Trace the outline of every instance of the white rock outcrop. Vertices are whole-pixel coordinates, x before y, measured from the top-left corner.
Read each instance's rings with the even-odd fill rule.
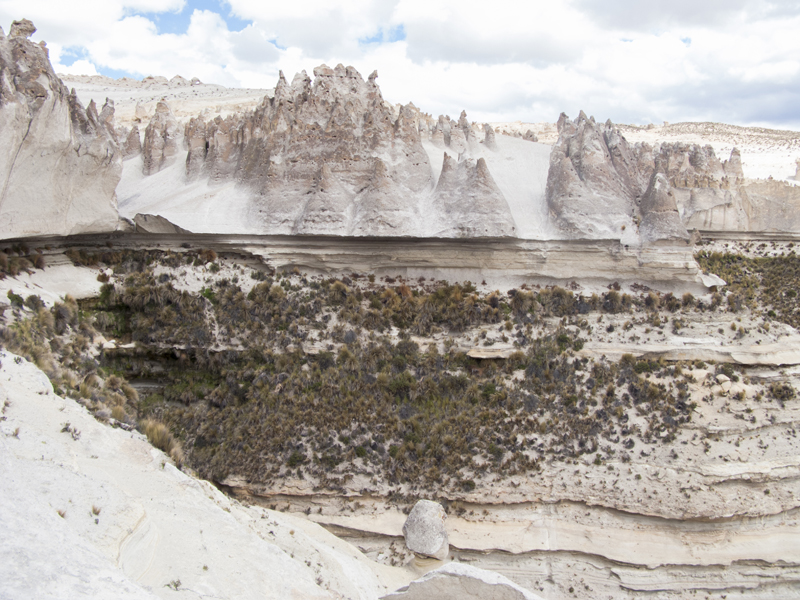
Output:
[[[459,563],[450,563],[440,568],[429,572],[419,579],[412,582],[406,587],[383,597],[382,600],[427,600],[431,599],[442,600],[543,600],[540,596],[536,595],[497,573]]]
[[[159,101],[157,105],[156,110],[145,131],[144,141],[141,147],[141,152],[143,159],[143,175],[152,175],[162,170],[176,162],[181,134],[180,128],[169,107],[165,101]],[[135,140],[131,140],[134,146],[135,151]]]
[[[113,231],[119,222],[115,190],[122,173],[122,158],[113,126],[114,102],[107,101],[99,114],[93,101],[85,110],[75,94],[71,94],[54,72],[44,43],[37,44],[27,39],[36,31],[31,21],[14,21],[8,36],[0,32],[0,149],[0,238]]]
[[[449,551],[449,542],[447,532],[444,525],[447,516],[442,506],[438,503],[427,500],[420,500],[415,504],[403,526],[403,534],[405,538],[406,547],[417,554],[426,556],[440,560],[445,560]]]

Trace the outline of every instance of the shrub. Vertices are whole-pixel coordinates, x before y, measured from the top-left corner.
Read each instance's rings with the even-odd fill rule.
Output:
[[[139,423],[139,428],[146,436],[149,442],[155,447],[163,451],[171,457],[178,467],[182,464],[184,457],[180,444],[173,436],[165,424],[155,420],[149,419],[145,419]]]

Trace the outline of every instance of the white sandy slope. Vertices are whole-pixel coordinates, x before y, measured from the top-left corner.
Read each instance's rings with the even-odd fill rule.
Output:
[[[39,296],[46,306],[51,306],[56,302],[61,301],[67,293],[77,299],[89,298],[98,295],[102,284],[96,279],[101,270],[97,268],[76,267],[70,263],[47,266],[44,270],[34,270],[30,273],[26,272],[19,273],[16,277],[10,277],[0,280],[0,302],[4,302],[10,291],[24,298],[32,295]]]
[[[124,162],[123,174],[117,189],[119,211],[121,216],[132,220],[136,214],[156,214],[193,233],[263,233],[259,220],[250,215],[250,197],[248,192],[230,181],[215,185],[206,179],[187,182],[185,170],[186,151],[181,151],[175,163],[156,174],[149,176],[142,175],[142,159],[141,155]]]
[[[114,429],[95,420],[80,404],[55,395],[46,376],[35,366],[6,352],[0,352],[0,406],[4,407],[0,423],[0,596],[3,600],[57,598],[329,598],[375,598],[412,580],[412,573],[372,563],[351,546],[312,523],[275,512],[243,506],[225,496],[207,482],[194,479],[175,468],[163,453],[152,448],[138,433]],[[62,431],[68,423],[79,435]]]

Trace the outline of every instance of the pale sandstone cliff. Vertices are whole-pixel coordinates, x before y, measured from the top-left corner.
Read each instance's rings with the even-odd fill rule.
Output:
[[[0,237],[6,238],[39,235],[58,235],[115,230],[118,218],[115,190],[121,175],[121,157],[113,125],[114,105],[109,100],[98,114],[94,101],[85,110],[76,95],[70,93],[53,71],[44,43],[36,44],[27,39],[36,31],[31,21],[14,21],[8,37],[0,30],[0,145],[4,149],[0,156]]]

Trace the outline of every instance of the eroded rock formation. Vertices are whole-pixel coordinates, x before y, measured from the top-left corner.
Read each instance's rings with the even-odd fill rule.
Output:
[[[551,153],[546,195],[551,218],[562,231],[574,237],[618,237],[621,231],[633,226],[637,210],[636,202],[646,189],[649,182],[636,166],[637,159],[631,147],[610,122],[600,126],[582,112],[573,123],[563,113],[558,121],[559,139]]]
[[[138,125],[134,125],[131,130],[127,135],[122,149],[123,159],[132,158],[141,154],[142,152],[142,146],[140,133]]]
[[[432,228],[430,210],[446,220],[435,225],[445,235],[514,236],[515,226],[506,202],[484,164],[465,158],[477,145],[476,137],[463,111],[457,123],[441,116],[433,130],[432,140],[464,157],[465,163],[440,181],[434,193],[434,176],[419,131],[428,132],[418,109],[412,105],[393,107],[385,102],[376,83],[377,72],[365,81],[354,68],[340,65],[333,69],[323,65],[315,69],[313,81],[304,71],[296,75],[290,85],[281,73],[274,96],[265,98],[254,112],[209,120],[202,116],[193,119],[185,126],[186,174],[189,179],[206,178],[212,183],[234,181],[252,196],[250,211],[267,233],[358,235],[423,235]]]
[[[711,146],[681,143],[664,143],[651,146],[646,143],[629,144],[610,121],[601,126],[582,113],[572,122],[563,113],[558,123],[560,137],[552,152],[546,194],[551,219],[561,231],[572,237],[618,237],[638,225],[642,241],[649,242],[666,239],[689,239],[687,230],[764,231],[790,231],[800,228],[800,191],[788,184],[768,181],[748,181],[744,179],[740,152],[734,147],[728,160],[720,162]]]
[[[503,232],[507,235],[514,235],[515,225],[506,201],[489,172],[485,159],[481,158],[477,160],[465,159],[457,162],[445,153],[440,177],[436,187],[434,198],[434,208],[439,216],[442,229],[436,234],[443,237],[479,237],[496,235],[494,232]]]
[[[108,99],[99,113],[93,101],[85,110],[75,94],[71,94],[54,72],[44,42],[37,44],[27,39],[37,30],[29,20],[13,22],[8,37],[0,30],[0,146],[0,237],[20,237],[36,235],[57,235],[115,230],[118,220],[115,188],[121,177],[122,161],[114,129],[114,104]]]
[[[174,117],[166,101],[159,101],[157,105],[156,110],[145,131],[144,141],[141,150],[143,158],[143,175],[152,175],[175,163],[177,159],[178,148],[181,132],[177,121]]]

